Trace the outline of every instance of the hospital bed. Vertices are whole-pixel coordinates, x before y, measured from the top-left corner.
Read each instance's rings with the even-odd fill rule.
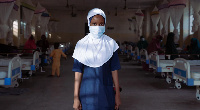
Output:
[[[149,68],[154,68],[152,67],[154,65],[154,62],[151,60],[152,59],[152,56],[157,55],[158,54],[156,50],[155,52],[151,52],[148,57],[149,58]],[[152,65],[152,66],[151,65]]]
[[[181,89],[181,83],[179,82],[182,82],[186,84],[188,86],[196,86],[196,96],[197,100],[200,100],[200,60],[195,60],[191,62],[189,62],[189,61],[182,58],[178,58],[174,60],[173,65],[174,66],[173,69],[173,79],[177,80],[175,82],[175,84],[176,88]]]
[[[158,52],[156,51],[151,53],[150,52],[149,59],[149,68],[153,68],[154,69],[158,72],[166,71],[169,69],[167,68],[159,68],[161,67],[165,67],[165,64],[169,62],[173,62],[173,60],[169,61],[169,60],[165,62],[164,59],[165,59],[164,55],[158,55]]]
[[[135,51],[133,51],[133,47],[130,45],[129,44],[126,54],[127,52],[127,57],[128,59],[132,59],[134,55]]]
[[[165,76],[166,78],[167,83],[171,83],[171,79],[172,79],[171,73],[173,72],[173,60],[165,60],[165,55],[158,55],[158,52],[152,52],[149,56],[149,68],[155,69],[154,70],[155,72],[160,73],[162,74],[160,75],[164,78]]]
[[[132,46],[130,45],[129,44],[127,49],[129,54],[132,52]]]
[[[156,72],[161,73],[162,78],[163,77],[167,77],[166,78],[167,83],[171,83],[172,77],[173,77],[171,73],[173,72],[173,68],[174,64],[173,62],[175,61],[171,60],[165,60],[165,55],[158,55],[157,53],[153,53],[153,55],[152,53],[150,57],[149,55],[149,63],[150,61],[149,66],[149,68],[153,68]],[[186,60],[192,64],[190,65],[197,65],[195,64],[200,63],[198,60]],[[169,56],[170,58],[170,55],[166,55]],[[180,55],[177,56],[181,57]]]
[[[35,51],[33,55],[31,54],[27,54],[24,56],[23,57],[23,53],[7,53],[8,55],[10,54],[14,55],[14,54],[19,57],[21,58],[21,70],[24,71],[29,71],[29,75],[31,76],[33,72],[34,72],[38,69],[39,69],[40,60],[39,57],[39,52],[37,51]],[[4,57],[6,56],[2,57],[1,55],[0,59],[1,57],[0,61],[0,65],[6,65],[3,63],[8,62],[11,60],[13,60],[9,57]]]
[[[0,68],[0,86],[7,87],[5,88],[10,87],[18,87],[19,85],[19,83],[17,81],[18,78],[21,78],[21,58],[19,57],[15,57],[13,58],[8,62],[4,62],[2,63],[1,61]]]
[[[140,58],[141,62],[146,62],[144,63],[149,64],[149,58],[148,53],[146,49],[141,49],[140,52]]]
[[[40,60],[39,56],[39,52],[37,51],[35,51],[33,55],[29,56],[19,56],[21,57],[22,67],[22,71],[29,71],[29,73],[31,76],[33,71],[34,72],[39,69]]]
[[[123,56],[125,53],[125,56],[128,52],[126,48],[126,44],[124,44],[120,46],[120,51]]]
[[[123,45],[120,45],[120,53],[123,54],[124,50],[125,49]]]
[[[131,55],[135,61],[139,62],[140,60],[140,55],[139,48],[137,47],[135,47],[135,50],[131,52]]]
[[[148,53],[146,49],[141,49],[140,52],[140,60],[143,67],[143,69],[147,71],[152,70],[152,67],[150,66],[149,65],[150,60],[148,59],[154,55],[154,53],[157,54],[157,51],[153,52],[148,55]]]

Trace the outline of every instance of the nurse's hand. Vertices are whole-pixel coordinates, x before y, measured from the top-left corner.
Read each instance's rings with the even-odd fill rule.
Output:
[[[115,98],[115,110],[118,110],[120,105],[121,105],[121,103],[120,94],[117,95],[116,93]]]
[[[73,106],[74,110],[81,110],[82,108],[81,109],[81,104],[79,99],[74,99],[74,103]]]

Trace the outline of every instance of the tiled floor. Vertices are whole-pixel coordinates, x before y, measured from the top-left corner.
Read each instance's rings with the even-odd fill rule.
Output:
[[[122,69],[119,71],[120,85],[123,89],[121,96],[122,104],[120,110],[200,110],[200,101],[197,101],[195,97],[195,87],[190,87],[184,86],[179,90],[173,88],[173,84],[168,85],[164,79],[154,78],[153,74],[142,70],[141,67],[132,62],[121,62]],[[73,93],[74,73],[70,70],[72,70],[73,60],[71,57],[66,60],[62,60],[61,65],[61,77],[59,78],[55,77],[51,78],[46,77],[51,73],[51,66],[46,66],[46,73],[37,73],[37,75],[28,80],[25,80],[19,87],[28,90],[20,95],[0,95],[0,110],[73,110],[72,106],[73,102]]]

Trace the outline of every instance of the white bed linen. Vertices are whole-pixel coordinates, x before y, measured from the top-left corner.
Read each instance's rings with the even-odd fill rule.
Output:
[[[0,67],[0,78],[6,78],[7,76],[8,71],[8,67]]]
[[[173,60],[161,60],[159,61],[160,65],[159,64],[160,67],[173,66]]]
[[[160,66],[160,67],[173,66],[173,60],[159,60]],[[190,65],[200,65],[200,60],[186,60],[188,61]],[[200,67],[199,66],[199,68],[200,68]]]
[[[191,76],[192,78],[196,80],[200,80],[200,66],[190,66]]]
[[[8,66],[10,61],[12,60],[8,58],[3,58],[5,59],[0,59],[0,66]]]
[[[186,60],[188,61],[190,65],[200,65],[200,60]]]
[[[165,59],[165,55],[159,55],[159,59]]]
[[[33,63],[33,59],[21,59],[22,65],[26,65],[26,66],[34,64]]]

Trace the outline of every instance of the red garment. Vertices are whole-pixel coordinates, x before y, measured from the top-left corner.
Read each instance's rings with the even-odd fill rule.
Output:
[[[159,37],[155,37],[157,38],[153,38],[147,49],[149,55],[151,52],[158,51],[158,53],[162,53],[160,52],[162,51],[160,46],[161,42],[160,43]]]
[[[28,39],[30,40],[27,40],[24,46],[24,49],[36,49],[37,48],[35,42],[35,40]],[[33,53],[33,51],[31,50],[25,50],[24,53]]]

